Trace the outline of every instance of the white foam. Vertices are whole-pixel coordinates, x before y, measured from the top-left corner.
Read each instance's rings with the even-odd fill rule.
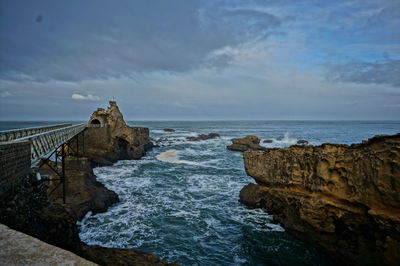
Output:
[[[157,155],[156,158],[161,161],[178,164],[198,165],[199,165],[198,163],[190,161],[184,160],[180,160],[178,157],[178,152],[180,152],[180,150],[172,149],[170,149]]]

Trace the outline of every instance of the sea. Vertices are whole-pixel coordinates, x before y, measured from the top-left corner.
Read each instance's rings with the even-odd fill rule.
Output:
[[[400,121],[157,121],[129,121],[128,125],[149,127],[152,139],[162,139],[158,147],[153,148],[141,160],[127,160],[119,161],[112,166],[94,168],[94,171],[99,181],[118,194],[121,201],[109,208],[107,212],[93,215],[89,212],[82,221],[78,223],[81,239],[88,244],[96,244],[109,247],[132,248],[150,252],[169,262],[176,262],[182,265],[333,265],[332,261],[309,245],[292,237],[278,224],[272,223],[272,217],[265,210],[248,208],[238,201],[240,191],[247,183],[255,183],[251,177],[247,176],[244,169],[242,153],[227,150],[226,146],[231,143],[231,139],[254,135],[273,142],[261,144],[267,147],[285,147],[296,144],[298,140],[306,140],[312,145],[319,145],[326,142],[347,144],[358,143],[375,135],[400,133]],[[57,123],[53,122],[0,122],[0,130],[23,127],[30,127]],[[200,141],[187,141],[185,137],[218,132],[221,137],[216,139]],[[163,128],[172,128],[176,132],[165,132]]]

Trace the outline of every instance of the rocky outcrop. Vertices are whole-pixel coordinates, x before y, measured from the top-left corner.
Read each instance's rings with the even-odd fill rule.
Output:
[[[260,140],[261,139],[256,136],[247,136],[243,138],[235,138],[231,140],[233,144],[227,146],[227,149],[234,151],[238,151],[243,152],[249,150],[263,150],[266,148],[260,145],[259,146]]]
[[[166,128],[162,130],[165,132],[175,132],[175,130],[171,128]]]
[[[197,136],[192,136],[186,137],[186,140],[191,141],[199,141],[213,139],[218,138],[221,136],[217,133],[211,133],[207,134],[200,134]]]
[[[88,123],[88,127],[85,133],[84,139],[85,143],[85,156],[91,159],[94,165],[109,165],[118,160],[133,159],[139,159],[144,155],[146,151],[152,147],[149,135],[149,129],[142,127],[131,127],[126,124],[122,115],[115,101],[110,101],[110,107],[105,111],[104,109],[100,108],[92,114]]]
[[[324,144],[320,146],[293,146],[281,149],[268,149],[264,152],[256,151],[248,151],[244,153],[245,168],[247,173],[255,179],[258,185],[250,184],[244,187],[240,194],[240,201],[250,206],[264,208],[273,215],[276,222],[280,223],[288,232],[325,252],[336,260],[348,265],[398,265],[400,258],[400,134],[390,136],[377,136],[361,144],[346,145],[334,144]]]
[[[118,195],[115,192],[108,189],[102,184],[96,180],[91,164],[88,158],[84,157],[74,157],[68,156],[65,161],[66,185],[66,202],[65,207],[76,220],[81,220],[90,210],[93,214],[97,213],[104,212],[113,204],[119,201]],[[48,196],[51,202],[56,202],[62,204],[62,187],[58,181],[53,181],[49,183],[48,193],[50,193]],[[41,174],[48,177],[50,179],[57,179],[58,177],[47,165],[43,165],[40,170]],[[57,168],[54,163],[51,163],[53,169],[58,169],[61,173],[61,167],[59,163]]]

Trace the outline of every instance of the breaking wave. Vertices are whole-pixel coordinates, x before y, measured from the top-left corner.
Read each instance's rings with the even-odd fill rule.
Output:
[[[291,137],[289,132],[285,132],[283,138],[274,138],[270,139],[274,142],[271,143],[277,146],[287,146],[296,144],[298,140],[295,138],[293,138]]]

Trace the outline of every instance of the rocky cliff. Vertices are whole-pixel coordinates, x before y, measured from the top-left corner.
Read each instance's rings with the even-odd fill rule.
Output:
[[[324,144],[320,146],[295,146],[279,149],[268,149],[264,152],[258,151],[245,151],[244,156],[245,168],[248,175],[252,176],[258,184],[250,184],[244,187],[240,194],[240,201],[250,206],[264,208],[273,215],[276,222],[280,223],[290,233],[322,250],[336,260],[346,264],[371,265],[399,265],[400,259],[400,134],[390,136],[377,136],[361,144],[346,145],[332,144]]]
[[[115,101],[110,101],[110,107],[105,111],[104,109],[100,108],[91,115],[85,135],[84,139],[85,145],[85,156],[91,159],[92,162],[96,165],[108,165],[118,160],[131,159],[138,159],[142,157],[148,149],[152,147],[149,135],[149,129],[142,127],[131,127],[126,124],[122,115]]]

